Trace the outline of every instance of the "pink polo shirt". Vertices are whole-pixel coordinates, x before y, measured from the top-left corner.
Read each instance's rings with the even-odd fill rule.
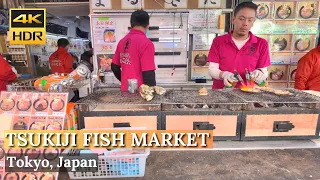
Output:
[[[122,71],[121,72],[121,91],[128,91],[128,79],[138,79],[138,89],[143,82],[144,84],[143,79],[142,72],[147,71],[154,70],[156,69],[155,64],[154,58],[155,50],[154,45],[146,36],[144,32],[137,30],[132,29],[123,39],[121,39],[117,46],[117,48],[112,61],[115,64],[121,66]]]
[[[262,68],[267,67],[271,65],[270,60],[270,56],[267,41],[254,35],[250,32],[250,38],[244,46],[239,50],[235,44],[232,39],[231,33],[225,35],[219,36],[214,39],[209,52],[208,58],[208,62],[219,63],[219,69],[222,71],[227,71],[233,73],[236,69],[242,77],[245,82],[245,67],[251,72],[258,68]],[[214,80],[212,89],[220,89],[224,88],[223,80]],[[237,89],[241,86],[240,82],[236,86]]]

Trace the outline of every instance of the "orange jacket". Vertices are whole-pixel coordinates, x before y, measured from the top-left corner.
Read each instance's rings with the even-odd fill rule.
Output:
[[[63,48],[59,47],[57,51],[52,54],[49,58],[49,61],[52,73],[66,73],[68,74],[72,72],[73,70],[73,59],[71,55],[72,54],[69,54],[65,48]]]
[[[298,61],[298,65],[295,78],[295,89],[304,90],[311,90],[320,91],[320,46],[317,47],[313,49],[305,55]]]
[[[17,78],[16,74],[12,71],[12,68],[8,62],[0,55],[0,92],[2,91],[6,91],[6,85],[7,85],[13,82]]]

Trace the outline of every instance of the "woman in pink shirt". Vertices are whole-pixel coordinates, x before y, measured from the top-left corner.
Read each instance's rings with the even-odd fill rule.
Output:
[[[234,83],[234,69],[238,72],[245,81],[245,69],[254,73],[256,81],[262,81],[267,79],[268,75],[267,67],[271,65],[268,44],[266,40],[255,36],[250,31],[256,19],[256,15],[257,5],[251,2],[242,2],[235,8],[232,22],[234,26],[233,31],[228,34],[221,36],[219,36],[214,39],[208,55],[209,67],[209,74],[213,79],[213,89],[221,89]],[[241,84],[237,82],[236,88],[240,88]]]
[[[155,71],[156,67],[154,58],[155,50],[154,44],[147,38],[146,33],[149,28],[149,17],[148,13],[142,10],[138,10],[132,13],[130,21],[131,25],[131,30],[118,44],[116,51],[112,60],[111,68],[115,76],[121,83],[121,91],[128,91],[128,79],[138,79],[138,89],[141,84],[145,84],[149,86],[156,86]]]

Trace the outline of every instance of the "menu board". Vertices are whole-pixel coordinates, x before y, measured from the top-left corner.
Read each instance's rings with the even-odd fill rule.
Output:
[[[258,5],[256,16],[257,19],[251,31],[256,35],[265,39],[268,40],[269,48],[271,56],[271,63],[272,65],[269,69],[269,77],[270,85],[275,86],[281,86],[285,87],[290,86],[294,79],[296,66],[299,60],[302,57],[316,46],[316,39],[318,31],[319,1],[297,0],[262,1],[258,0],[256,1],[252,1]]]
[[[93,35],[94,39],[93,38],[94,49],[96,56],[97,61],[99,61],[98,64],[100,64],[100,59],[104,64],[104,56],[102,55],[113,54],[113,52],[115,52],[117,44],[116,31],[116,20],[112,18],[106,17],[94,17],[96,18],[92,18],[93,31]]]
[[[9,129],[14,130],[63,130],[64,126],[64,121],[66,114],[66,110],[68,97],[68,93],[49,93],[27,92],[10,92],[2,91],[0,97],[0,111],[1,119],[6,118],[5,120],[11,120],[10,128],[6,128],[6,126],[1,125],[0,131],[2,132]],[[45,156],[46,149],[36,149],[32,150],[28,149],[4,149],[3,144],[4,140],[0,138],[0,179],[39,179],[57,179],[59,173],[37,172],[32,173],[26,172],[5,172],[5,159],[4,157],[5,153],[10,154],[14,153],[20,157],[23,155],[36,155],[35,159],[40,157],[40,155]],[[55,153],[60,153],[61,149],[57,149]]]
[[[189,31],[190,34],[201,34],[210,33],[208,34],[216,33],[220,33],[219,26],[219,16],[221,15],[222,11],[220,10],[214,10],[210,9],[212,10],[190,10],[189,13],[189,20],[188,18],[190,28]]]
[[[193,50],[209,50],[213,41],[213,40],[216,36],[216,34],[197,34],[193,35]]]

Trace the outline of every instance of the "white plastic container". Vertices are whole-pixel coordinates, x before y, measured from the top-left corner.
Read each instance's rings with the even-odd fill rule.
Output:
[[[85,179],[118,178],[141,177],[145,175],[146,164],[146,160],[150,153],[150,148],[145,148],[144,151],[138,154],[122,155],[102,156],[98,156],[98,172],[89,172],[91,168],[88,168],[88,172],[68,172],[70,179]],[[137,127],[133,128],[119,128],[105,129],[107,128],[101,129],[82,129],[85,130],[141,130],[146,130],[146,127]],[[68,153],[71,149],[67,149],[62,153]]]

